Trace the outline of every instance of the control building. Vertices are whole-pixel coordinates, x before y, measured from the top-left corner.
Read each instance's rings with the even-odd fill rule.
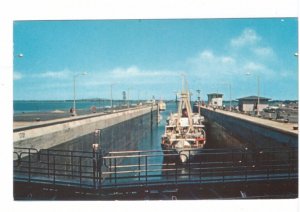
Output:
[[[208,105],[212,107],[216,107],[218,108],[223,106],[223,94],[217,93],[210,93],[212,94],[207,94],[208,96]]]
[[[238,101],[238,103],[239,111],[244,112],[258,111],[257,110],[260,112],[264,109],[268,107],[269,105],[268,101],[271,99],[269,98],[254,96],[247,96],[249,97],[245,97],[237,99]]]

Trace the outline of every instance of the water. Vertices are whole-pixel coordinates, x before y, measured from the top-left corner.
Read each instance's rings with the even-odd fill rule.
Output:
[[[73,107],[73,101],[71,100],[65,100],[49,101],[51,100],[45,101],[32,101],[14,100],[13,102],[14,114],[16,114],[28,112],[47,112],[56,110],[69,111],[69,109]],[[76,103],[76,108],[79,109],[88,109],[93,106],[100,107],[100,108],[109,107],[111,106],[111,101],[109,100],[77,100]],[[113,105],[115,106],[119,106],[124,104],[124,100],[113,100]],[[136,101],[130,101],[130,104],[135,104],[138,102]]]
[[[162,120],[158,123],[158,126],[152,129],[151,135],[148,136],[143,139],[138,145],[138,150],[161,150],[161,144],[160,146],[161,137],[164,132],[164,130],[166,122],[167,117],[169,116],[172,111],[173,113],[177,111],[177,107],[175,103],[173,102],[171,103],[167,103],[165,111],[161,111],[160,114],[162,116]]]

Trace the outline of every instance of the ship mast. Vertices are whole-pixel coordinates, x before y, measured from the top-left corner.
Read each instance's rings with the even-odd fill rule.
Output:
[[[184,74],[182,74],[182,87],[181,96],[178,109],[178,112],[179,120],[182,116],[182,110],[185,108],[187,110],[188,122],[189,123],[188,132],[189,132],[194,129],[193,127],[192,116],[192,112],[190,102],[190,94],[188,90],[188,84]],[[177,122],[177,129],[179,129],[179,126],[180,122]]]

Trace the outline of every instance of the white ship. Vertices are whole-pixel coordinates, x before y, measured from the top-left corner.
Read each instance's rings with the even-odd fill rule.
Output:
[[[159,110],[160,111],[165,111],[166,109],[166,103],[161,100],[160,100],[158,104]]]
[[[199,114],[201,113],[193,113],[191,108],[190,101],[190,95],[187,88],[183,87],[182,91],[180,94],[180,101],[178,107],[178,112],[172,114],[168,117],[166,126],[165,127],[165,131],[162,137],[161,145],[163,150],[171,150],[175,151],[179,155],[181,162],[185,162],[195,155],[199,153],[204,146],[206,142],[206,134],[203,123],[204,117]]]

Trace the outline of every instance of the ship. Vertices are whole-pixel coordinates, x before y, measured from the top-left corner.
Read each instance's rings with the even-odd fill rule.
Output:
[[[182,90],[180,94],[180,100],[178,105],[178,109],[177,113],[171,113],[166,121],[165,130],[161,138],[161,146],[163,150],[169,150],[163,152],[174,152],[178,155],[181,162],[184,163],[192,159],[195,155],[200,154],[206,143],[206,136],[205,127],[203,123],[205,118],[200,114],[200,109],[198,113],[193,113],[191,108],[190,99],[190,94],[187,88],[187,82],[186,85]]]
[[[165,111],[166,109],[166,103],[161,100],[160,100],[158,104],[159,110],[160,111]]]

